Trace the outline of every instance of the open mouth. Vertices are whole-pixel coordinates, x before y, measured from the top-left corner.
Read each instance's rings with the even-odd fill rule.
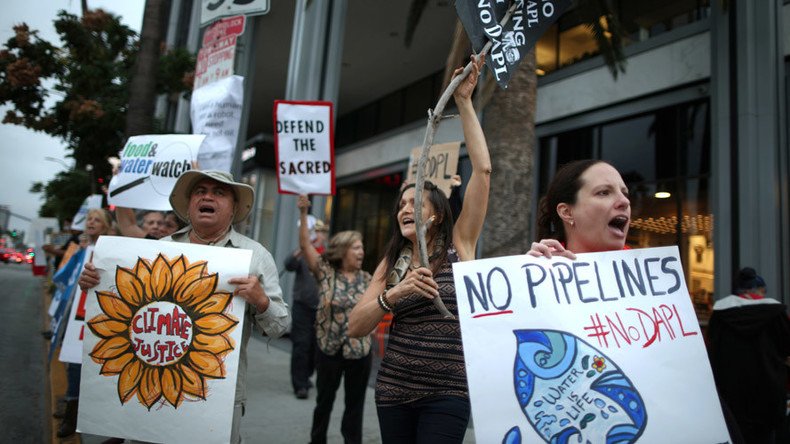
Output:
[[[414,224],[414,219],[410,218],[403,218],[402,221],[402,225],[406,226],[407,225]]]
[[[622,233],[625,229],[628,224],[629,218],[623,215],[614,217],[609,223],[609,226],[617,230]]]
[[[215,213],[215,209],[212,207],[208,205],[203,205],[198,208],[199,213],[204,214],[213,214]]]

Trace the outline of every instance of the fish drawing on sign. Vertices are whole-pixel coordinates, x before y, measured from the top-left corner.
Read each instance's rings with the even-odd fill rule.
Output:
[[[647,414],[644,403],[635,386],[614,362],[603,353],[584,341],[569,333],[551,330],[525,330],[513,330],[517,340],[517,352],[514,368],[514,389],[521,409],[536,432],[545,442],[554,444],[571,443],[635,443],[643,432],[647,423]],[[517,426],[507,431],[502,443],[516,444],[521,442],[521,432]]]

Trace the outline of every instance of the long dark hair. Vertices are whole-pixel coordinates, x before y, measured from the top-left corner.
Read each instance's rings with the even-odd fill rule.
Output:
[[[580,176],[592,166],[601,163],[608,163],[602,160],[590,159],[584,159],[571,162],[564,165],[558,170],[550,183],[546,194],[539,202],[537,222],[537,241],[544,239],[556,239],[563,243],[567,242],[563,222],[557,211],[557,206],[561,203],[572,205],[576,203],[577,195],[583,184]]]
[[[448,197],[435,185],[429,181],[425,181],[424,190],[427,194],[427,198],[434,208],[438,221],[434,223],[428,233],[433,233],[434,246],[439,245],[440,249],[434,252],[429,252],[430,267],[435,274],[438,270],[438,266],[447,260],[447,249],[452,238],[452,233],[454,225],[454,220]],[[409,184],[401,190],[396,200],[391,213],[391,233],[390,240],[385,250],[384,257],[387,263],[387,269],[385,275],[385,279],[393,269],[400,255],[401,250],[407,245],[411,245],[411,241],[402,235],[398,218],[398,213],[400,209],[400,202],[405,191],[416,186],[413,184]],[[415,255],[420,253],[413,251]]]

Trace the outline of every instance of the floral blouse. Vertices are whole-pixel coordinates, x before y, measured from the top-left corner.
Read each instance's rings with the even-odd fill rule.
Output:
[[[349,314],[360,299],[371,281],[371,275],[367,272],[362,270],[358,271],[353,281],[349,281],[342,273],[335,269],[322,257],[319,262],[316,277],[319,287],[320,299],[316,319],[316,333],[319,349],[327,355],[336,355],[342,348],[342,356],[347,359],[359,359],[368,355],[371,347],[371,341],[369,335],[362,338],[349,338],[347,334]]]

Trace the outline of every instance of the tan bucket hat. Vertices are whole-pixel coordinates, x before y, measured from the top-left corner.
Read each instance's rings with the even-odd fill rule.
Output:
[[[209,179],[231,186],[235,194],[236,202],[233,223],[237,223],[247,218],[251,210],[254,200],[254,191],[252,187],[246,184],[234,181],[232,176],[226,172],[214,170],[190,170],[180,175],[174,187],[169,199],[171,206],[178,217],[185,221],[188,221],[188,209],[190,197],[193,188],[200,180]]]

